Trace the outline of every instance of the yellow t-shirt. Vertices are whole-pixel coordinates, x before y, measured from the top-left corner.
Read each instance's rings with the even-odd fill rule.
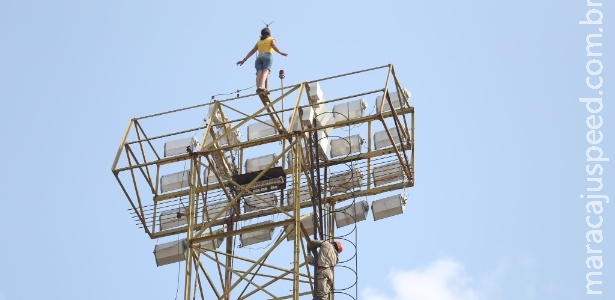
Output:
[[[274,51],[274,50],[272,46],[272,41],[275,39],[272,37],[267,37],[267,38],[263,40],[259,40],[257,43],[258,53],[260,54],[266,52],[270,52],[272,55]]]

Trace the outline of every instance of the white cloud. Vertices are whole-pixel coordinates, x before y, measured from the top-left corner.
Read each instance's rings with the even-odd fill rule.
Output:
[[[361,299],[374,300],[479,300],[484,299],[470,276],[466,274],[463,264],[451,259],[441,259],[424,268],[406,271],[394,270],[388,277],[392,290],[392,296],[387,295],[380,290],[370,287],[363,290]]]

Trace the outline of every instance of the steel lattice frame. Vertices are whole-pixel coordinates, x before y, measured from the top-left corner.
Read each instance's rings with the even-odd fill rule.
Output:
[[[306,262],[308,234],[302,224],[302,209],[314,207],[310,201],[300,201],[302,179],[311,185],[309,173],[314,164],[307,153],[302,153],[309,143],[308,133],[329,128],[342,128],[367,125],[367,152],[323,160],[319,165],[325,181],[331,167],[348,163],[364,163],[367,177],[358,191],[333,195],[326,192],[321,180],[315,184],[322,186],[322,197],[328,212],[318,220],[327,227],[329,237],[334,235],[332,213],[338,203],[358,197],[375,195],[414,186],[414,110],[398,81],[392,65],[378,67],[297,84],[270,92],[282,91],[280,97],[249,95],[222,100],[130,120],[112,165],[112,171],[130,204],[136,221],[152,239],[185,234],[187,247],[185,258],[185,299],[243,299],[251,297],[282,299],[287,298],[297,299],[301,296],[313,294],[313,271]],[[328,104],[373,94],[385,96],[378,113],[322,126],[308,126],[302,123],[299,128],[289,126],[301,118],[301,109],[311,105],[301,102],[307,95],[308,83],[355,77],[359,74],[386,71],[385,87],[355,93],[324,102]],[[149,137],[140,123],[203,108],[208,109],[209,115],[205,126],[173,131]],[[287,182],[285,190],[290,190],[295,201],[291,204],[283,198],[280,204],[270,203],[251,190],[279,161],[282,166]],[[279,147],[280,152],[272,162],[247,183],[234,181],[241,172],[241,161],[246,150],[264,145]],[[302,230],[285,230],[262,250],[259,257],[250,258],[236,254],[235,238],[239,236],[289,226]],[[382,158],[398,162],[404,171],[404,181],[377,187],[371,180],[374,161]],[[160,156],[160,140],[200,132],[200,146],[184,154],[168,157]],[[178,191],[160,193],[160,178],[164,168],[184,164],[189,171],[189,186]],[[279,134],[248,141],[233,138],[234,133],[251,121],[264,123],[263,119],[273,125]],[[156,230],[159,210],[170,207],[167,203],[177,204],[188,224],[165,230]],[[382,149],[373,149],[372,126],[382,124],[393,146]],[[251,113],[242,112],[232,102],[240,99],[260,97],[263,106]],[[249,212],[241,212],[243,196],[252,196],[269,204],[267,208]],[[228,201],[223,209],[210,214],[208,206],[213,196]],[[241,227],[246,222],[271,216],[281,220]],[[396,109],[392,106],[390,89],[401,96],[401,106]],[[288,109],[279,109],[280,103],[296,95],[293,106]],[[217,183],[210,183],[204,174],[206,169],[213,173]],[[206,245],[216,245],[217,241],[224,241],[224,251]],[[290,235],[293,247],[280,246]],[[290,113],[290,123],[283,122],[283,112]],[[288,165],[284,160],[288,153],[293,153]],[[273,259],[284,261],[285,265],[268,261]],[[400,139],[400,143],[393,142],[395,132]],[[231,121],[227,115],[241,116]]]

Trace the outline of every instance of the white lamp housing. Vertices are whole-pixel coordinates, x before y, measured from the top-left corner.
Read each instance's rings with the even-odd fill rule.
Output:
[[[331,157],[335,157],[347,155],[360,151],[362,145],[364,144],[365,140],[361,135],[357,134],[346,138],[342,138],[336,139],[331,141]]]
[[[308,234],[312,234],[314,230],[314,213],[310,213],[302,217],[302,218],[300,222],[307,232]],[[291,224],[286,226],[285,231],[288,233],[287,237],[287,241],[295,240],[294,225],[295,224]],[[303,236],[303,233],[300,234]]]
[[[367,106],[367,102],[362,99],[357,100],[344,103],[338,104],[333,107],[333,113],[335,123],[354,119],[359,118],[364,116],[364,113]]]
[[[209,171],[209,167],[205,167],[205,169],[203,175],[203,179],[204,183],[213,184],[218,182],[218,180],[216,176],[213,171]]]
[[[276,156],[276,154],[269,154],[271,155],[267,155],[249,159],[247,159],[245,163],[245,167],[246,173],[247,173],[264,170],[266,166],[267,166],[272,162],[273,162]],[[273,167],[277,166],[277,162],[271,166]]]
[[[161,212],[159,218],[159,225],[160,231],[188,224],[187,216],[188,212],[187,212],[186,208],[177,208]]]
[[[404,179],[404,173],[401,165],[398,161],[393,163],[391,163],[374,167],[372,174],[373,176],[375,186],[380,186],[385,185],[392,182],[399,181]]]
[[[372,202],[372,207],[373,217],[375,221],[392,216],[402,214],[404,211],[407,198],[406,194],[401,194],[388,197],[383,199],[377,200]]]
[[[331,112],[328,108],[326,104],[322,103],[317,107],[301,107],[301,121],[304,127],[308,128],[312,128],[314,116],[316,116],[316,126],[321,127],[326,126],[334,123]],[[325,129],[324,129],[327,135],[329,135],[332,128],[330,127]]]
[[[195,244],[195,246],[204,249],[208,249],[213,250],[219,248],[222,243],[223,243],[224,239],[225,238],[217,238],[219,239],[215,239],[202,242]],[[216,235],[224,232],[225,228],[225,226],[223,226],[223,227],[213,231],[211,235]],[[210,235],[208,230],[207,229],[205,236]]]
[[[202,213],[205,219],[206,217],[207,221],[211,220],[214,217],[228,205],[228,200],[223,200],[223,201],[208,203],[206,206],[207,211]],[[229,216],[231,211],[231,210],[230,206],[223,214],[221,214],[219,218],[224,218]]]
[[[245,203],[244,208],[244,212],[246,213],[262,209],[269,208],[273,206],[277,206],[279,202],[277,193],[269,193],[267,194],[261,194],[257,197],[252,195],[244,197]]]
[[[310,105],[317,106],[324,101],[323,92],[318,82],[311,82],[313,83],[308,83],[308,98]]]
[[[183,171],[174,173],[161,176],[160,181],[160,189],[162,193],[169,191],[183,188],[189,186],[190,176],[190,170]]]
[[[154,253],[157,267],[178,262],[185,260],[185,251],[187,244],[185,239],[180,240],[156,245],[153,253]]]
[[[367,201],[360,201],[345,207],[341,208],[335,210],[335,219],[337,228],[343,227],[349,225],[365,220],[369,210],[369,205]]]
[[[295,121],[292,127],[291,128],[291,132],[294,131],[300,131],[302,130],[301,121],[301,117],[299,112],[295,118]],[[290,118],[289,116],[289,125],[292,120],[292,114]]]
[[[277,134],[277,129],[273,126],[271,121],[267,122],[265,122],[266,124],[259,122],[248,125],[248,132],[247,139],[249,140],[253,140],[272,135]]]
[[[354,168],[346,172],[334,175],[330,177],[329,182],[330,193],[335,194],[348,191],[357,189],[361,187],[363,175],[358,168]]]
[[[188,153],[187,148],[190,147],[194,151],[199,151],[200,146],[195,136],[191,138],[184,138],[176,140],[170,141],[165,142],[164,147],[164,156],[167,157],[182,154]]]
[[[271,240],[273,236],[274,228],[267,228],[261,230],[240,234],[241,246],[243,247],[258,243],[265,241]],[[244,228],[248,228],[269,223],[272,221],[268,220],[263,222],[257,223],[250,225],[242,227]]]
[[[389,93],[391,100],[394,109],[401,107],[402,100],[400,98],[397,92],[389,92]],[[381,105],[383,100],[383,96],[378,96],[376,100],[376,103],[377,113],[381,113],[380,108]],[[390,111],[391,109],[388,102],[385,98],[384,103],[385,101],[384,106],[382,110],[382,112]],[[410,99],[411,95],[411,94],[408,90],[404,89],[402,89],[402,91],[407,99]]]
[[[330,144],[328,135],[327,135],[325,130],[318,130],[317,133],[317,139],[316,144],[318,145],[319,153],[319,159],[321,160],[328,161],[330,158]]]
[[[383,131],[379,131],[374,134],[374,139],[375,149],[379,149],[392,146],[393,145],[386,132],[386,130],[381,130]],[[395,144],[396,145],[400,144],[400,139],[398,135],[397,128],[398,127],[394,127],[389,129],[390,132],[392,137]],[[402,133],[404,130],[402,127],[400,130]]]
[[[299,196],[300,202],[312,201],[311,200],[311,195],[310,191],[311,187],[307,185],[301,185],[299,191]],[[289,189],[287,193],[287,199],[289,200],[289,204],[292,205],[294,202],[293,190]]]

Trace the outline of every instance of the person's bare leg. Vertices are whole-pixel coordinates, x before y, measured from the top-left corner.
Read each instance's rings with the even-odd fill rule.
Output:
[[[260,87],[265,88],[265,84],[267,80],[269,72],[269,70],[267,69],[260,71],[262,72],[261,75],[260,79],[259,84]]]
[[[257,70],[256,81],[256,85],[257,89],[262,88],[264,87],[261,84],[261,80],[263,75],[263,71],[265,70],[259,70],[258,72]]]

